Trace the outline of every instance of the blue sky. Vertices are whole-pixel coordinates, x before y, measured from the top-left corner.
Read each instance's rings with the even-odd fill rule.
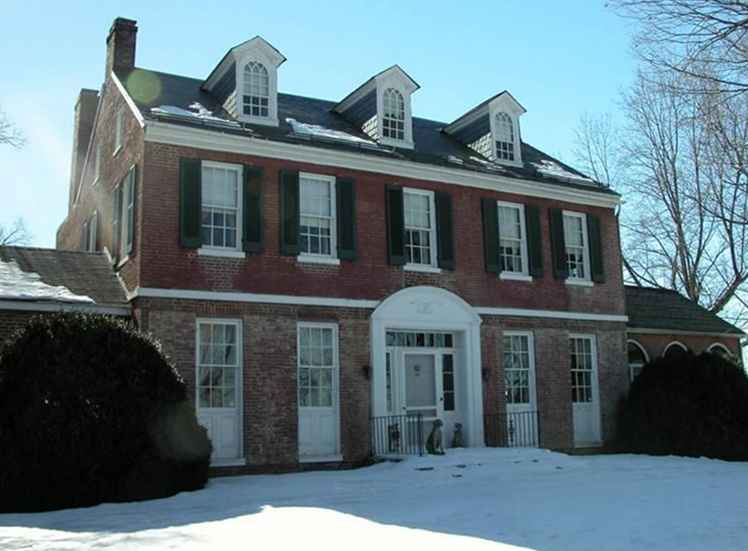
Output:
[[[3,37],[0,43],[0,106],[26,133],[29,144],[20,152],[0,147],[3,196],[0,209],[0,225],[24,217],[37,246],[54,246],[56,229],[66,215],[73,111],[79,88],[99,88],[104,77],[105,37],[114,17],[121,16],[138,20],[137,66],[196,77],[206,77],[228,48],[260,33],[289,59],[279,71],[280,91],[328,99],[340,99],[378,71],[398,62],[422,87],[413,97],[414,115],[448,122],[497,92],[507,88],[528,109],[521,121],[524,140],[566,161],[572,161],[573,130],[582,112],[615,112],[619,90],[631,81],[636,66],[630,52],[629,28],[599,0],[476,2],[267,2],[179,3],[130,1],[124,2],[41,2],[12,0],[3,7]]]

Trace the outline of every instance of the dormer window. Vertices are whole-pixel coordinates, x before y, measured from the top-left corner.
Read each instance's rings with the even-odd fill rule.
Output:
[[[389,88],[383,92],[383,100],[382,137],[400,141],[405,140],[405,103],[402,94],[397,90],[393,88]]]
[[[240,122],[272,126],[278,126],[278,67],[285,61],[285,57],[276,49],[261,37],[257,36],[231,49],[202,85],[201,89],[211,94],[229,115]]]
[[[255,61],[251,61],[245,65],[244,72],[243,114],[249,116],[267,118],[269,115],[269,101],[270,89],[268,72],[263,64]]]
[[[511,118],[507,113],[501,112],[496,115],[494,132],[495,136],[496,160],[500,160],[515,161],[515,156],[514,126]]]

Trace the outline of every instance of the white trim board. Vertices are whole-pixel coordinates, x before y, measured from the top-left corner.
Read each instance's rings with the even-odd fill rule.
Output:
[[[140,298],[153,298],[220,301],[244,303],[254,303],[319,306],[372,309],[376,308],[382,301],[361,299],[351,299],[328,297],[298,296],[274,294],[264,294],[240,292],[216,291],[138,287],[127,296],[129,300]],[[486,307],[473,307],[473,311],[479,315],[518,317],[532,317],[596,321],[626,322],[629,318],[624,315],[605,314],[512,308]]]
[[[453,184],[476,188],[614,209],[620,202],[620,196],[597,192],[551,185],[540,182],[414,162],[372,156],[359,153],[341,151],[256,138],[245,135],[237,135],[148,120],[145,129],[145,141],[223,152],[228,152],[328,166],[333,166],[401,177]]]
[[[637,328],[627,328],[627,334],[675,335],[696,336],[707,336],[729,338],[741,339],[747,336],[744,334],[725,333],[715,332],[707,332],[687,331],[671,329],[659,329]]]
[[[131,311],[129,307],[122,307],[106,306],[88,303],[56,303],[28,301],[2,300],[0,303],[0,311],[8,310],[13,311],[44,312],[69,312],[73,311],[78,312],[130,317]]]

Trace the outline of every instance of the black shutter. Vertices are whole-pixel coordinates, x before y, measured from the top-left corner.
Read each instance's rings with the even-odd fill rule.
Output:
[[[132,168],[128,176],[129,180],[128,196],[127,201],[128,206],[127,213],[128,213],[127,217],[126,254],[130,254],[133,250],[134,234],[135,236],[134,228],[136,216],[137,194],[137,175],[138,177],[137,165],[132,167]]]
[[[122,182],[114,189],[113,200],[112,233],[112,255],[115,263],[119,260],[120,250],[121,224],[122,196]]]
[[[528,273],[533,277],[543,277],[542,237],[540,223],[540,216],[539,207],[532,205],[525,205],[525,220],[527,241],[528,259]]]
[[[392,265],[404,265],[406,261],[404,243],[404,213],[403,192],[401,187],[392,185],[386,186],[386,208],[387,230],[388,252],[388,262]]]
[[[454,237],[452,206],[452,202],[450,194],[445,192],[435,192],[435,198],[436,220],[438,252],[438,267],[450,270],[455,270]]]
[[[282,170],[279,174],[280,198],[280,254],[294,256],[299,255],[299,215],[300,211],[299,196],[299,176],[297,171],[286,171]]]
[[[600,220],[597,216],[588,214],[587,219],[588,240],[590,252],[591,277],[594,282],[601,283],[605,281],[604,272],[602,252],[602,241]]]
[[[483,229],[484,257],[486,271],[494,273],[500,273],[498,248],[499,244],[498,233],[498,212],[496,200],[483,198],[481,201],[481,205]]]
[[[201,159],[180,158],[180,241],[182,246],[186,248],[198,248],[202,245],[201,234]]]
[[[349,178],[341,178],[337,180],[336,189],[338,245],[338,257],[343,260],[356,260],[356,218],[355,187],[354,180]]]
[[[563,216],[562,210],[558,209],[549,209],[550,221],[550,228],[553,262],[553,269],[554,277],[558,279],[566,279],[568,276],[568,269],[566,259],[565,241],[564,237]]]
[[[263,168],[244,165],[243,170],[244,177],[243,188],[243,203],[242,230],[243,250],[248,253],[259,254],[263,249],[263,196],[262,192],[263,182]]]

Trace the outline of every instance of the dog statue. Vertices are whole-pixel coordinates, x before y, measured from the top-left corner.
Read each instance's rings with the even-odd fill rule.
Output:
[[[455,423],[452,444],[452,448],[460,448],[464,447],[464,442],[462,430],[462,423]]]
[[[435,455],[443,455],[445,454],[443,446],[443,433],[442,429],[443,423],[440,419],[435,419],[432,430],[427,440],[426,445],[427,453]]]
[[[400,432],[399,427],[397,423],[393,423],[388,426],[389,453],[400,452]]]

